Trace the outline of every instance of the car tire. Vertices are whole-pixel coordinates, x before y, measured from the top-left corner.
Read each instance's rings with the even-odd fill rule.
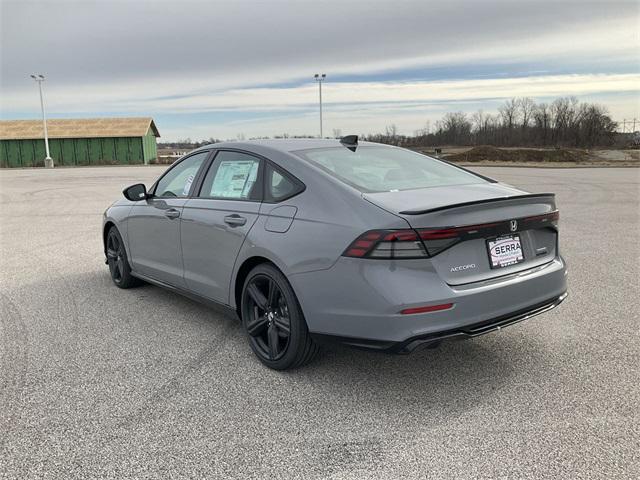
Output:
[[[106,241],[106,248],[107,262],[113,283],[119,288],[126,289],[138,286],[144,282],[131,275],[131,270],[123,240],[116,227],[111,227],[107,234]]]
[[[284,370],[300,367],[311,361],[320,349],[310,336],[304,315],[294,292],[286,278],[276,267],[265,263],[257,266],[250,272],[244,282],[241,299],[241,315],[244,328],[247,333],[251,348],[262,363],[271,369]]]

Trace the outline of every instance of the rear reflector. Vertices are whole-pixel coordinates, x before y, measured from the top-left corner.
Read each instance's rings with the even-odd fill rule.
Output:
[[[415,314],[433,312],[438,311],[447,310],[453,307],[454,303],[448,303],[446,304],[434,305],[419,307],[404,309],[399,313],[403,314]]]

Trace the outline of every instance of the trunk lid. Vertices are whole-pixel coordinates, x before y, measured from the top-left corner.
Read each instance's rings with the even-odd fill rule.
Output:
[[[555,258],[557,246],[557,230],[553,217],[556,210],[554,194],[529,194],[513,187],[497,183],[487,183],[400,191],[362,194],[364,199],[405,219],[409,225],[420,233],[432,257],[428,260],[442,278],[450,285],[458,285],[486,280],[514,273],[544,264]],[[508,236],[518,236],[523,259],[518,263],[492,269],[488,242],[499,238],[507,240]],[[512,229],[512,220],[518,224]]]

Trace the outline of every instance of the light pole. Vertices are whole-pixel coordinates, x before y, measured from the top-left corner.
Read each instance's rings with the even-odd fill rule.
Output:
[[[322,73],[324,74],[315,74],[314,77],[317,82],[318,82],[319,88],[319,104],[320,124],[320,138],[323,138],[323,130],[322,107],[322,83],[325,79],[326,78],[326,74]]]
[[[50,156],[47,127],[45,107],[43,97],[42,84],[45,80],[45,78],[42,74],[34,75],[30,75],[32,79],[37,82],[39,86],[39,90],[41,107],[43,123],[46,154],[46,157],[44,161],[45,167],[49,168],[53,168],[53,160]]]

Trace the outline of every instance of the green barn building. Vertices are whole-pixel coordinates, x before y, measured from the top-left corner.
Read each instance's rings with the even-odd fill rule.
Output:
[[[50,154],[56,166],[120,164],[146,164],[157,159],[157,149],[156,138],[160,136],[152,118],[131,118],[53,119],[46,121],[49,140]],[[0,122],[0,167],[33,167],[44,166],[45,150],[42,120],[10,120]]]

